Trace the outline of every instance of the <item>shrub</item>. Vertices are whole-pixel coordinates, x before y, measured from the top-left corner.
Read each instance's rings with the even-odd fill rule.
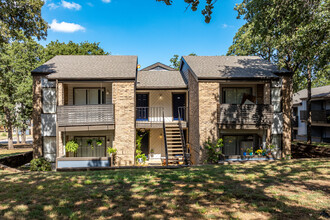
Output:
[[[116,154],[117,150],[117,149],[110,147],[107,148],[107,152],[110,156],[110,154]]]
[[[214,140],[213,143],[210,139],[204,143],[204,146],[207,151],[207,161],[211,163],[217,163],[219,160],[219,155],[222,155],[222,151],[221,149],[223,146],[223,139],[219,138],[216,142]]]
[[[30,170],[33,171],[51,171],[51,163],[44,158],[38,158],[31,160],[30,165]]]
[[[66,151],[66,152],[70,152],[75,153],[77,150],[79,146],[76,142],[72,140],[72,141],[67,142],[65,147]]]

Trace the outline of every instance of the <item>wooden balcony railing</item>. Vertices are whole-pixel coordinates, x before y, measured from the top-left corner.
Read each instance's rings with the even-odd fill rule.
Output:
[[[57,116],[58,126],[70,126],[93,125],[103,125],[114,124],[114,104],[104,104],[102,105],[92,105],[70,106],[57,106]]]
[[[218,104],[218,116],[217,116],[219,124],[230,125],[252,125],[259,126],[270,125],[273,121],[273,108],[271,105],[261,104],[252,105],[246,104],[247,105],[227,104]]]
[[[312,122],[326,123],[330,123],[330,110],[312,110],[311,112],[312,118]],[[301,121],[307,121],[308,117],[308,114],[306,110],[302,110],[301,112],[300,110],[300,117]]]

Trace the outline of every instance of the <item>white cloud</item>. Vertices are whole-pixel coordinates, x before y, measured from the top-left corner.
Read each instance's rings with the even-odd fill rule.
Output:
[[[95,6],[90,2],[88,2],[87,5],[89,5],[91,7]]]
[[[54,3],[51,3],[46,6],[49,7],[51,9],[55,9],[59,7],[60,6]]]
[[[73,23],[69,23],[65,22],[58,23],[56,19],[54,19],[50,25],[51,29],[52,30],[56,32],[61,32],[72,33],[78,31],[85,31],[85,28],[82,26],[78,24]]]
[[[79,9],[81,9],[81,5],[78,4],[73,2],[72,3],[62,0],[62,7],[69,9],[81,10]]]
[[[102,0],[102,2],[106,3],[110,3],[112,1],[110,0]]]

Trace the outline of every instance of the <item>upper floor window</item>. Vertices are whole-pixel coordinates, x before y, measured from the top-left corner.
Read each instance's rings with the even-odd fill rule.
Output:
[[[105,89],[103,88],[74,88],[74,105],[90,105],[101,104],[105,104]]]
[[[248,88],[223,88],[223,93],[222,95],[223,99],[223,103],[228,104],[254,104],[255,102],[255,96],[252,95],[252,88],[246,87]]]

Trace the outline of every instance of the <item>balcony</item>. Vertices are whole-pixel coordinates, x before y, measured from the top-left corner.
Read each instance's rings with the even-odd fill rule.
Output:
[[[87,105],[73,106],[75,105],[69,106],[58,106],[57,108],[58,126],[79,126],[102,125],[110,125],[114,124],[114,104],[104,104],[102,105]]]
[[[330,110],[312,110],[311,113],[312,118],[312,122],[315,123],[329,124],[330,122]],[[301,121],[307,121],[308,117],[308,114],[306,110],[302,110],[301,112],[300,110],[300,115]]]
[[[184,107],[179,107],[178,110],[178,114],[173,114],[173,116],[171,112],[166,112],[163,107],[136,107],[136,127],[139,128],[162,128],[164,119],[167,124],[170,124],[172,123],[177,124],[178,122],[178,115],[180,114],[183,128],[187,126],[186,112],[186,108]]]
[[[245,104],[247,105],[227,104],[218,104],[218,112],[217,116],[219,125],[231,126],[242,125],[252,125],[256,127],[261,127],[270,126],[273,121],[273,107],[270,105],[261,104],[253,105]]]

